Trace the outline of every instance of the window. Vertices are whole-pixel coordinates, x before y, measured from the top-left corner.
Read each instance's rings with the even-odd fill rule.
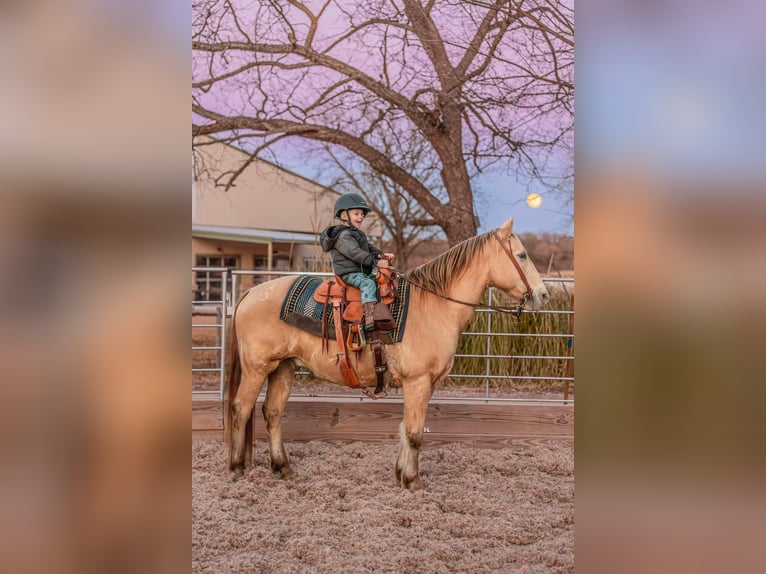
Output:
[[[195,271],[196,290],[193,297],[195,301],[221,301],[222,277],[223,273],[219,271]],[[239,269],[239,255],[214,256],[196,255],[196,267],[226,267],[228,270]],[[227,281],[227,285],[228,295],[231,299],[232,294],[231,289],[231,281]]]

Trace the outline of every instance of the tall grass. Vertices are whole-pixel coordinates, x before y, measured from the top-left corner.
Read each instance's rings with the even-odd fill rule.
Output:
[[[558,377],[571,376],[567,371],[567,363],[570,359],[543,359],[534,357],[566,357],[569,336],[545,337],[533,336],[540,334],[569,335],[569,314],[559,314],[524,312],[518,320],[510,314],[494,311],[482,311],[474,314],[459,342],[452,373],[471,377],[449,377],[450,386],[472,387],[487,386],[494,390],[531,389],[557,391],[563,388],[565,382],[553,379],[524,379],[519,377]],[[561,310],[571,311],[570,297],[562,294],[552,298],[545,311]],[[493,291],[492,305],[508,305],[508,300],[504,294]],[[473,333],[491,333],[486,335]]]

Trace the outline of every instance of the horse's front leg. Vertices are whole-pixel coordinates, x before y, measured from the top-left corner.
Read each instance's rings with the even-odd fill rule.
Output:
[[[279,366],[270,376],[262,411],[266,426],[271,465],[272,471],[282,478],[286,478],[292,474],[287,454],[283,444],[281,432],[281,421],[284,410],[291,391],[292,384],[294,377],[294,367],[292,361],[282,361]]]
[[[419,476],[419,468],[418,464],[419,452],[422,442],[427,408],[433,389],[432,380],[428,377],[403,382],[404,412],[404,418],[400,426],[400,451],[395,469],[395,476],[400,485],[412,491],[422,488],[422,483]]]

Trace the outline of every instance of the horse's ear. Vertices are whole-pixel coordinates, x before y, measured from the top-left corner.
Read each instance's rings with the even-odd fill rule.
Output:
[[[509,236],[511,236],[514,219],[515,218],[511,217],[502,225],[500,229],[503,233],[504,235]]]

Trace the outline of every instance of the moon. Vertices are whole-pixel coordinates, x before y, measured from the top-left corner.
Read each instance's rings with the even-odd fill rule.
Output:
[[[536,193],[532,193],[527,196],[526,200],[528,205],[533,208],[537,208],[541,205],[542,199],[540,195]]]

